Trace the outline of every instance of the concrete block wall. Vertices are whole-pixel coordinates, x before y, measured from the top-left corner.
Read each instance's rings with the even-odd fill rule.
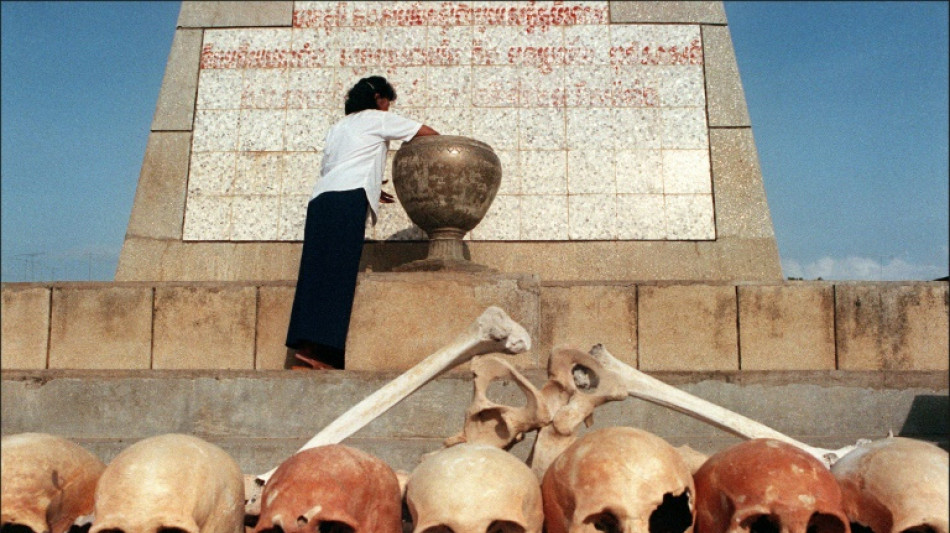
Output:
[[[584,349],[601,342],[621,360],[646,371],[848,370],[948,370],[948,282],[832,283],[828,282],[748,283],[630,283],[608,282],[543,283],[534,275],[493,274],[480,276],[432,273],[361,273],[348,342],[348,370],[402,371],[448,343],[490,304],[501,307],[530,332],[535,348],[513,359],[518,368],[544,370],[551,349],[565,343]],[[1,369],[165,370],[178,369],[266,370],[283,368],[288,353],[283,344],[294,288],[292,283],[128,283],[2,284]]]

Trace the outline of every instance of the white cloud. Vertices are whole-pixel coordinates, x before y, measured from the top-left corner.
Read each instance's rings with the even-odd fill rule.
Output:
[[[872,258],[852,256],[841,259],[825,256],[815,261],[804,264],[794,259],[782,259],[784,275],[789,278],[801,278],[807,280],[821,279],[826,280],[855,280],[859,281],[878,280],[898,281],[903,280],[931,280],[948,275],[947,267],[930,264],[912,264],[901,258],[891,258],[885,262]]]

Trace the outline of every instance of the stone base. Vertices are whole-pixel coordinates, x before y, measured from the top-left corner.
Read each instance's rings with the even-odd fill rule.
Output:
[[[425,259],[408,263],[398,266],[393,269],[396,272],[455,272],[478,273],[497,273],[496,269],[466,260]]]

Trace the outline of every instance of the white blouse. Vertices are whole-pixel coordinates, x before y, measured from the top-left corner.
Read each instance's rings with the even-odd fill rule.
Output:
[[[317,181],[311,199],[322,193],[330,191],[342,191],[364,188],[375,225],[378,216],[379,200],[387,153],[390,140],[408,141],[416,135],[423,123],[388,112],[377,110],[365,110],[346,116],[331,127],[325,138],[321,176]]]

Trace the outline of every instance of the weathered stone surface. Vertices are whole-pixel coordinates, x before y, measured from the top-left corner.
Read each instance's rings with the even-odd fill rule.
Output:
[[[57,287],[52,290],[49,367],[67,369],[150,369],[152,330],[152,289],[148,287],[124,287],[96,285],[89,287]]]
[[[838,360],[839,368],[847,370],[867,369],[946,370],[950,365],[948,347],[948,282],[940,282],[902,283],[842,283],[836,285],[836,323]]]
[[[546,360],[553,348],[566,345],[575,347],[586,352],[595,344],[604,344],[614,356],[633,367],[637,367],[637,314],[636,287],[632,285],[586,285],[560,286],[542,285],[540,302],[541,306],[540,337],[537,343],[540,356]]]
[[[0,308],[0,322],[2,326],[0,333],[0,366],[3,370],[12,369],[43,369],[47,367],[47,356],[49,336],[50,288],[29,285],[17,286],[4,284],[2,291],[2,308]]]
[[[744,370],[810,370],[835,369],[834,307],[834,287],[830,284],[811,284],[766,286],[738,286],[739,322],[740,368]]]
[[[350,370],[405,370],[454,340],[491,304],[500,307],[514,320],[526,328],[533,339],[538,339],[538,280],[536,276],[520,275],[426,273],[388,274],[368,273],[360,276],[350,322],[350,331],[347,339],[346,368]],[[536,367],[539,355],[533,350],[510,359],[518,367]]]
[[[256,328],[256,347],[255,368],[261,370],[269,370],[284,369],[288,354],[288,350],[285,345],[287,331],[295,290],[295,286],[261,286],[258,290],[258,304]]]
[[[155,111],[151,127],[152,131],[191,131],[194,120],[195,102],[197,91],[202,32],[198,30],[179,29],[175,33]]]
[[[246,474],[260,474],[276,466],[342,412],[395,377],[395,373],[247,371],[132,371],[118,372],[49,370],[45,371],[4,371],[0,392],[0,432],[4,435],[33,431],[58,434],[75,440],[107,462],[125,447],[145,437],[170,432],[190,433],[220,445],[237,459]],[[651,375],[690,393],[764,423],[814,446],[838,447],[853,443],[859,438],[881,438],[890,430],[900,435],[947,444],[947,373],[942,371],[814,372],[791,371],[781,372],[658,372]],[[473,388],[468,373],[439,377],[344,442],[382,458],[396,468],[411,469],[422,454],[439,448],[442,440],[460,430]],[[640,400],[628,399],[598,407],[592,428],[581,428],[582,433],[616,425],[639,427],[662,437],[675,445],[686,444],[710,454],[739,439],[679,413]],[[526,458],[535,437],[529,435],[512,450],[517,457]],[[545,378],[543,370],[525,370],[526,377],[539,386]],[[511,401],[514,383],[500,384],[501,400]]]
[[[190,134],[186,132],[154,132],[150,134],[136,192],[136,196],[127,231],[127,238],[181,239],[182,223],[188,167],[188,158],[190,146]],[[124,248],[117,274],[118,278],[126,266],[122,263],[129,261]]]
[[[709,127],[749,127],[751,124],[730,33],[727,26],[703,26],[702,31],[708,116]]]
[[[736,290],[735,286],[691,285],[674,285],[670,286],[640,286],[638,294],[639,345],[639,365],[642,370],[738,370],[737,317]]]
[[[254,336],[256,305],[256,287],[228,287],[200,286],[159,287],[155,289],[155,312],[152,369],[254,369]]]
[[[117,281],[141,280],[164,281],[282,281],[295,280],[299,269],[300,243],[251,242],[243,243],[208,242],[184,242],[168,240],[147,239],[130,237],[125,240],[116,276]]]
[[[610,18],[612,23],[690,23],[713,24],[726,24],[726,16],[722,2],[704,1],[619,1],[610,1]]]
[[[769,212],[754,142],[751,129],[744,128],[736,129],[711,129],[710,136],[712,171],[716,185],[715,190],[717,240],[726,237],[736,237],[748,239],[759,238],[774,239],[774,232]],[[777,253],[775,257],[761,257],[760,262],[774,264],[779,273],[775,280],[782,279]]]
[[[237,3],[227,2],[183,1],[178,20],[178,26],[182,28],[197,28],[251,26],[292,26],[293,1],[246,1]]]

